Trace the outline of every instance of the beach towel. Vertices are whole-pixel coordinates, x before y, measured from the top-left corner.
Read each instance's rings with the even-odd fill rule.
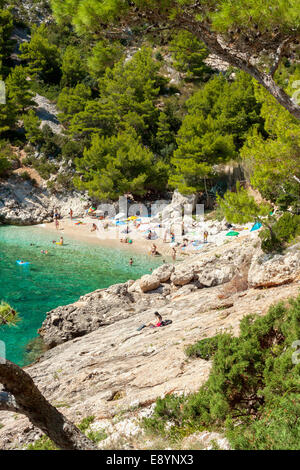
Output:
[[[226,236],[238,236],[239,234],[239,232],[231,231],[227,233]]]

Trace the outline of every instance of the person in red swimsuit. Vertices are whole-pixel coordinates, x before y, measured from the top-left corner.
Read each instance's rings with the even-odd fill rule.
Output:
[[[162,318],[160,314],[156,311],[155,313],[154,311],[154,314],[156,318],[157,322],[156,324],[150,323],[146,326],[151,327],[160,327],[162,324]]]

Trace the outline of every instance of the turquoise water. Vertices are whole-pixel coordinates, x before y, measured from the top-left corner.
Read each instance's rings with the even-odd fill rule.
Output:
[[[6,301],[18,311],[23,320],[14,327],[0,327],[0,340],[4,341],[6,346],[6,358],[22,366],[26,361],[25,348],[29,341],[37,337],[37,331],[40,327],[48,311],[61,305],[65,305],[76,301],[79,296],[100,288],[105,288],[112,284],[138,278],[158,266],[161,262],[146,255],[131,254],[132,252],[104,247],[93,244],[88,245],[66,237],[64,246],[52,245],[53,235],[40,227],[13,227],[0,227],[0,300]],[[19,259],[30,261],[30,266],[20,266],[15,263]],[[130,267],[128,263],[131,255],[134,259],[134,265]],[[46,255],[41,254],[41,249],[47,249],[50,253]]]

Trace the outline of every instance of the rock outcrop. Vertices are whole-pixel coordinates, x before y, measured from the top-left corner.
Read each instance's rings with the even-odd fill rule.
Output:
[[[295,246],[292,250],[288,250],[287,254],[281,255],[267,255],[257,254],[253,259],[249,270],[248,277],[249,286],[256,288],[272,287],[290,283],[296,279],[300,272],[300,246]]]
[[[172,299],[181,297],[197,290],[223,285],[232,279],[240,267],[240,263],[244,263],[248,260],[249,265],[255,249],[253,241],[249,240],[239,247],[239,256],[234,256],[233,249],[225,246],[217,249],[218,253],[210,253],[191,256],[185,261],[176,265],[165,264],[154,270],[152,274],[143,276],[140,280],[135,281],[131,280],[123,284],[119,284],[108,288],[99,290],[81,297],[78,301],[73,304],[57,308],[49,312],[39,332],[46,344],[50,348],[108,325],[129,317],[150,308],[157,309],[168,304]]]
[[[52,348],[57,345],[87,334],[100,328],[120,321],[145,310],[153,305],[159,307],[165,305],[166,299],[159,293],[150,297],[130,291],[133,280],[126,283],[114,285],[106,289],[101,289],[89,294],[80,297],[78,301],[72,304],[54,309],[48,313],[39,333],[42,336],[47,347]],[[156,278],[156,285],[145,279],[145,285],[156,289],[160,283]],[[154,276],[146,276],[151,278]]]
[[[43,222],[47,222],[52,220],[50,216],[51,211],[55,208],[60,212],[62,216],[67,216],[71,207],[75,216],[81,216],[85,214],[85,209],[90,202],[90,200],[87,195],[75,191],[67,194],[60,193],[52,194],[45,188],[36,188],[28,181],[20,182],[20,179],[12,178],[0,184],[0,221],[7,224],[18,225],[26,225],[39,224]]]
[[[155,275],[144,275],[141,279],[139,284],[140,286],[141,291],[145,293],[157,289],[160,285],[160,279]]]
[[[158,398],[170,393],[187,394],[196,391],[207,380],[210,370],[211,362],[200,359],[187,358],[184,351],[187,346],[203,338],[210,337],[231,327],[234,334],[238,334],[240,320],[247,314],[264,314],[273,303],[298,294],[300,282],[294,283],[260,291],[250,289],[244,293],[232,295],[229,302],[217,300],[222,288],[218,286],[205,289],[199,289],[176,296],[158,307],[157,297],[152,293],[142,295],[153,302],[141,303],[139,311],[127,312],[128,317],[119,318],[113,323],[103,325],[94,331],[61,344],[45,353],[39,361],[26,369],[47,399],[72,421],[78,423],[85,417],[94,415],[96,419],[93,425],[93,430],[106,429],[107,439],[100,444],[105,448],[145,449],[152,447],[156,444],[144,435],[140,421],[143,415],[151,415],[151,405]],[[15,414],[1,412],[0,449],[22,448],[41,435],[24,417],[15,418]],[[153,319],[153,313],[157,308],[164,318],[172,320],[172,324],[163,328],[147,328],[137,331],[137,327]],[[200,434],[193,437],[194,444],[204,445],[209,436]],[[177,291],[185,290],[191,285],[187,285]],[[185,447],[190,448],[189,439]],[[109,313],[105,321],[109,323]]]

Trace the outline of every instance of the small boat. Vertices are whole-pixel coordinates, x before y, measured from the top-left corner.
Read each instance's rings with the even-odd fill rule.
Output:
[[[23,261],[22,260],[18,260],[15,262],[19,265],[28,265],[31,263]]]

